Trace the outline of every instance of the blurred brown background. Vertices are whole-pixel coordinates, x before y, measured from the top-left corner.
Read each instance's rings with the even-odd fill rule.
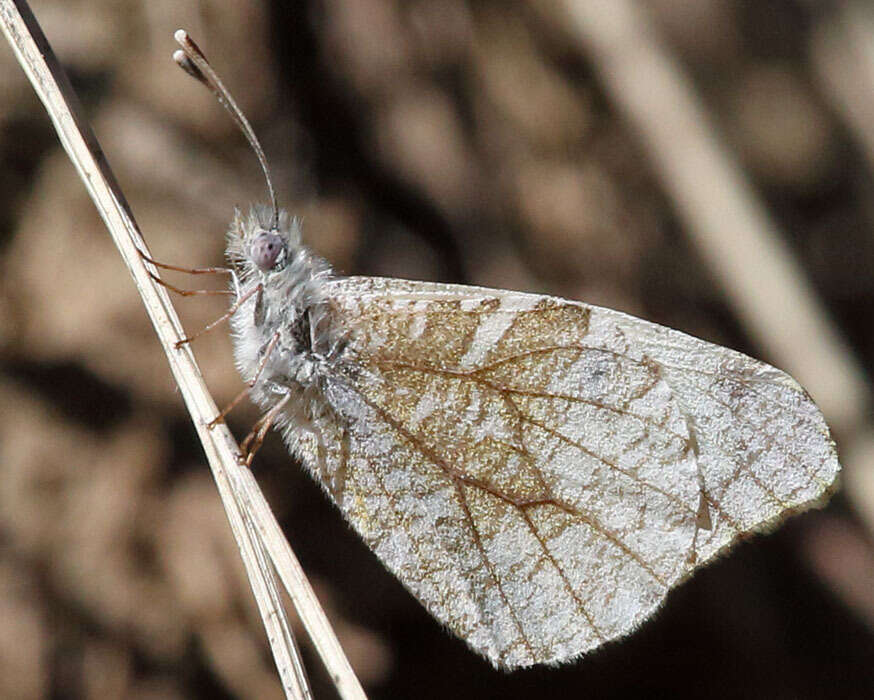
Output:
[[[621,309],[786,366],[786,360],[748,327],[695,244],[645,141],[616,106],[623,101],[557,1],[323,0],[297,3],[42,1],[32,6],[83,101],[154,254],[162,261],[197,266],[222,263],[224,232],[235,205],[266,198],[256,161],[224,112],[170,61],[173,29],[188,28],[236,96],[265,145],[282,205],[304,217],[306,240],[342,272],[461,282],[552,293]],[[0,651],[0,698],[280,697],[279,686],[227,524],[196,438],[132,283],[23,74],[6,47],[0,48]],[[847,468],[846,489],[824,510],[795,518],[771,536],[755,538],[672,593],[664,610],[636,634],[567,667],[500,674],[446,634],[380,565],[272,435],[253,466],[372,697],[870,697],[874,689],[874,549],[871,536],[874,458],[863,449],[872,414],[865,403],[832,424]],[[688,80],[745,181],[764,206],[856,361],[870,374],[874,352],[874,13],[870,4],[804,0],[653,0],[632,5]],[[219,405],[241,389],[224,331],[201,338],[194,348]],[[197,330],[223,312],[221,298],[179,301],[186,328]],[[334,693],[307,641],[303,642],[317,697]],[[258,414],[247,406],[228,422],[243,437]],[[825,389],[813,398],[841,406]]]

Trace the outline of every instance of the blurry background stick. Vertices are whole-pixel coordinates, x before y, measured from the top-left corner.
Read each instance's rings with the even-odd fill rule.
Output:
[[[815,71],[814,75],[849,129],[862,148],[869,168],[874,168],[874,8],[869,3],[849,0],[837,4],[835,13],[824,18],[816,28],[811,37],[810,57]]]
[[[687,231],[732,302],[732,306],[755,339],[773,356],[775,362],[796,377],[812,393],[836,434],[851,434],[861,427],[870,403],[870,392],[863,373],[783,241],[781,232],[748,182],[737,161],[726,148],[681,67],[664,46],[638,0],[567,0],[566,5],[584,50],[592,56],[592,60],[619,112],[639,134],[653,165],[676,206]]]
[[[703,104],[697,99],[689,79],[661,41],[644,8],[635,0],[567,0],[566,6],[584,50],[589,53],[616,106],[639,135],[690,236],[732,302],[732,306],[753,337],[773,358],[775,363],[795,376],[819,403],[835,435],[841,437],[848,478],[854,480],[872,471],[871,452],[856,463],[854,448],[871,439],[871,387],[864,372],[830,318],[784,241],[784,236],[718,134]],[[851,488],[849,492],[874,532],[874,500],[859,497],[865,493]],[[874,91],[874,82],[858,92],[870,96]]]
[[[864,155],[869,173],[874,171],[874,8],[869,4],[851,0],[837,4],[837,12],[822,21],[811,36],[810,55],[816,77]],[[870,402],[861,417],[867,422],[844,443],[844,459],[849,471],[844,477],[848,495],[865,518],[869,529],[874,533],[874,430],[871,425],[871,409]]]

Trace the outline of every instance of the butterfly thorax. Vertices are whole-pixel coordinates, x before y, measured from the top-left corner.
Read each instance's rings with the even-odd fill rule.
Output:
[[[338,332],[324,324],[326,304],[324,285],[333,276],[329,264],[302,245],[299,222],[281,211],[274,225],[272,209],[254,206],[246,218],[237,211],[228,234],[228,255],[235,269],[234,289],[237,300],[247,297],[231,319],[236,362],[241,375],[248,381],[258,376],[250,397],[264,408],[288,392],[312,394],[316,391],[320,371],[343,344]]]

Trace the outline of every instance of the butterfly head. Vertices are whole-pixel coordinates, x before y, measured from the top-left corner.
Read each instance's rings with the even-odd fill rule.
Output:
[[[276,231],[262,231],[258,231],[249,248],[249,256],[253,263],[263,272],[267,272],[283,265],[287,254],[284,241]]]
[[[273,209],[269,206],[254,205],[246,216],[237,210],[228,235],[228,255],[238,266],[247,267],[254,273],[260,273],[266,275],[284,270],[294,258],[296,253],[301,246],[301,234],[299,220],[288,215],[286,211],[279,210],[278,216],[274,217]]]

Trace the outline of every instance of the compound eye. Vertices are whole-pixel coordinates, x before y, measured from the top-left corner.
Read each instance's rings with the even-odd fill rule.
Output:
[[[263,231],[256,236],[251,245],[250,250],[250,255],[252,260],[257,267],[263,271],[268,271],[274,268],[278,258],[284,249],[284,243],[282,238],[275,233]]]

